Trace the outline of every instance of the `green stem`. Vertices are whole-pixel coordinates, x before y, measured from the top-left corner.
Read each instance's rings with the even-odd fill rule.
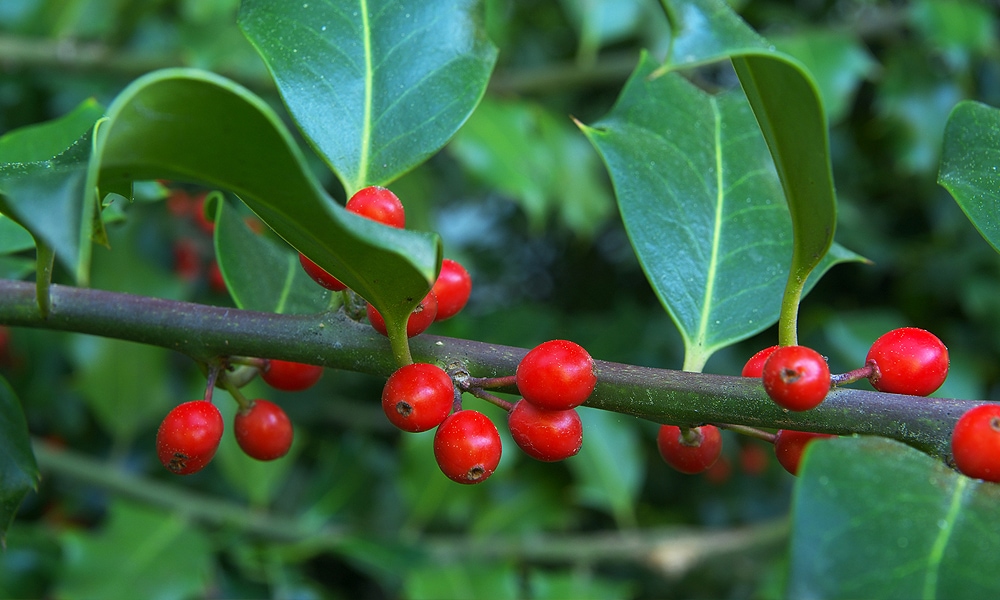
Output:
[[[308,315],[282,315],[210,306],[58,285],[51,286],[52,310],[46,319],[39,313],[32,284],[0,279],[0,324],[84,333],[144,343],[172,349],[206,362],[233,354],[274,358],[387,377],[400,365],[386,339],[366,325],[350,320],[339,312]],[[627,414],[654,422],[690,426],[716,422],[765,429],[791,429],[841,435],[876,435],[898,440],[941,458],[949,456],[951,432],[960,415],[978,403],[961,400],[916,397],[837,387],[817,409],[800,412],[786,412],[769,399],[758,379],[650,368],[596,360],[598,384],[585,406]],[[475,377],[500,377],[513,373],[527,349],[423,334],[407,342],[416,360],[442,365],[458,365]],[[496,391],[517,394],[515,385]]]

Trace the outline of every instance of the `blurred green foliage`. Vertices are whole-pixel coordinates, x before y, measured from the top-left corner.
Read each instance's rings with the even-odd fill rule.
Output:
[[[487,486],[454,486],[436,471],[428,435],[401,435],[385,423],[377,403],[382,381],[332,370],[310,392],[286,395],[253,382],[247,393],[273,398],[287,410],[298,431],[293,456],[267,465],[246,465],[228,433],[217,460],[204,472],[178,480],[162,470],[152,453],[156,424],[168,406],[202,395],[204,378],[189,360],[165,351],[52,332],[11,329],[9,351],[0,350],[0,372],[17,392],[32,433],[48,447],[65,447],[75,463],[51,450],[38,453],[45,478],[21,508],[0,558],[0,597],[41,597],[552,598],[775,597],[783,590],[784,546],[773,522],[788,513],[792,479],[771,459],[754,462],[763,446],[727,433],[723,461],[707,475],[692,477],[672,473],[656,456],[653,425],[614,414],[583,410],[587,440],[580,455],[562,464],[537,464],[510,448]],[[679,369],[684,351],[681,339],[647,282],[612,205],[609,178],[570,119],[593,123],[609,111],[643,48],[662,59],[669,28],[655,0],[567,0],[558,3],[488,0],[485,23],[500,54],[488,95],[448,149],[393,184],[415,229],[439,231],[447,254],[463,261],[475,278],[473,297],[463,316],[435,326],[433,333],[527,347],[556,336],[580,341],[598,359]],[[947,113],[962,98],[1000,105],[1000,63],[995,6],[987,1],[749,0],[734,3],[749,25],[812,69],[830,116],[831,149],[839,202],[838,241],[875,263],[838,266],[820,281],[801,306],[800,339],[825,351],[835,371],[857,367],[869,342],[890,327],[913,324],[936,331],[951,348],[953,369],[941,396],[1000,400],[1000,260],[936,180]],[[5,0],[0,6],[0,132],[64,115],[90,96],[105,106],[135,77],[159,66],[196,66],[234,77],[278,107],[281,103],[262,62],[236,26],[237,0]],[[213,243],[190,212],[178,214],[169,188],[151,184],[143,193],[154,201],[129,207],[127,220],[108,226],[109,249],[94,248],[93,287],[219,304],[232,302],[209,284]],[[776,341],[774,328],[712,356],[705,370],[735,375],[752,351]],[[30,250],[0,261],[0,276],[25,276]],[[0,247],[26,249],[22,234],[0,217]],[[316,158],[311,167],[335,198],[344,194],[326,167]],[[704,84],[732,85],[731,72],[705,69]],[[619,529],[636,545],[623,550],[602,536]],[[56,281],[72,281],[73,273],[58,270]]]

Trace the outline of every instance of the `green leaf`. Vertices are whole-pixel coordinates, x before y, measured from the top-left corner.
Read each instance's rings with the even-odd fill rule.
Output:
[[[339,176],[349,195],[367,185],[386,184],[418,165],[443,146],[473,110],[484,92],[498,52],[481,27],[477,0],[354,0],[346,3],[312,2],[278,3],[262,0],[243,0],[238,23],[268,65],[285,102],[301,130]]]
[[[35,247],[34,241],[30,233],[15,221],[4,215],[0,214],[0,255],[18,252]]]
[[[31,490],[36,489],[39,479],[39,474],[30,443],[28,427],[18,399],[6,380],[0,376],[0,546],[5,545],[5,536],[23,499]]]
[[[662,71],[727,58],[731,59],[771,154],[791,214],[793,235],[792,259],[782,304],[779,337],[782,344],[796,344],[798,306],[809,275],[819,264],[832,245],[836,221],[836,198],[833,186],[826,117],[816,86],[809,71],[793,57],[778,52],[740,19],[724,0],[684,0],[666,4],[675,33],[670,56]]]
[[[92,220],[96,214],[95,195],[88,186],[88,169],[94,125],[104,111],[96,102],[89,100],[81,104],[72,112],[56,120],[15,130],[0,138],[0,211],[27,229],[33,237],[53,249],[59,262],[71,272],[80,283],[86,283],[88,278],[91,243]]]
[[[845,438],[819,441],[809,446],[803,461],[795,492],[787,597],[798,598],[988,598],[1000,595],[1000,580],[995,576],[1000,566],[1000,537],[996,532],[996,508],[1000,502],[1000,486],[966,478],[931,457],[897,442],[878,438]]]
[[[530,225],[540,231],[550,213],[556,213],[562,222],[575,233],[584,237],[592,236],[607,218],[612,208],[612,202],[605,183],[598,176],[598,160],[592,149],[567,118],[555,115],[539,105],[522,100],[494,100],[486,97],[449,145],[449,151],[457,157],[468,170],[495,188],[515,199],[527,215]]]
[[[830,121],[835,124],[846,117],[855,94],[863,79],[873,74],[878,64],[855,34],[845,31],[816,29],[800,31],[790,35],[769,38],[777,49],[799,60],[813,75]]]
[[[699,371],[714,351],[768,328],[778,318],[793,245],[792,230],[781,187],[747,100],[738,90],[715,96],[708,95],[673,72],[651,79],[657,65],[645,57],[630,79],[610,114],[584,131],[599,150],[612,177],[624,224],[648,279],[681,332],[686,351],[684,369]],[[858,258],[840,248],[825,259],[820,273],[838,262]]]
[[[107,338],[81,336],[73,338],[72,353],[75,361],[77,386],[100,424],[120,440],[131,441],[142,428],[157,422],[166,412],[171,403],[167,366],[169,352],[159,347]]]
[[[200,183],[231,190],[292,247],[305,254],[375,306],[383,316],[390,331],[404,329],[408,315],[426,293],[435,278],[441,255],[440,239],[434,234],[399,230],[347,212],[329,197],[312,175],[294,141],[276,114],[258,97],[234,83],[210,73],[189,69],[169,69],[146,75],[127,87],[108,108],[109,120],[98,130],[96,166],[100,167],[101,181],[130,181],[163,178]]]
[[[108,520],[101,531],[89,535],[82,531],[72,530],[64,536],[64,556],[66,569],[55,590],[55,595],[61,598],[84,598],[169,600],[203,596],[208,593],[207,587],[212,566],[211,545],[206,537],[179,515],[166,513],[118,500],[110,506]]]
[[[991,246],[1000,253],[1000,173],[1000,110],[974,101],[965,101],[958,104],[951,112],[945,129],[942,159],[937,181],[949,191],[971,222]]]
[[[320,312],[329,306],[329,293],[314,282],[301,267],[297,253],[286,245],[252,230],[236,209],[217,194],[214,239],[217,261],[227,287],[237,307],[250,310],[290,314],[304,314]]]
[[[510,565],[494,562],[474,564],[469,563],[435,566],[417,567],[408,572],[404,581],[404,597],[413,600],[434,600],[443,598],[464,599],[488,598],[499,600],[520,598],[519,578],[517,569]]]
[[[582,447],[577,455],[567,460],[566,464],[575,475],[576,491],[582,504],[610,512],[620,527],[626,528],[636,526],[635,503],[643,482],[644,466],[637,424],[633,418],[595,409],[581,408],[579,412],[585,433]]]

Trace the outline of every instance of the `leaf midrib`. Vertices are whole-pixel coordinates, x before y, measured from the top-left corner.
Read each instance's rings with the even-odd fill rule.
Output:
[[[363,114],[362,131],[357,179],[354,183],[354,189],[347,191],[352,194],[362,187],[367,178],[368,165],[370,158],[370,152],[373,104],[373,93],[374,81],[371,32],[368,9],[367,0],[360,0],[360,7],[362,19],[362,31],[365,67]]]
[[[706,276],[706,282],[698,330],[692,348],[700,349],[695,356],[689,347],[685,361],[685,370],[694,370],[701,371],[710,352],[706,351],[707,332],[712,311],[711,307],[719,259],[723,211],[725,200],[723,177],[722,144],[721,135],[721,114],[716,100],[712,98],[710,102],[714,120],[714,144],[715,154],[716,192],[715,213],[713,226],[711,251]]]

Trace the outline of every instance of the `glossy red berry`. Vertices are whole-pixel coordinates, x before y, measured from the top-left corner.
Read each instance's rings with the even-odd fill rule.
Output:
[[[450,415],[438,427],[435,433],[433,447],[435,458],[442,472],[451,480],[464,484],[474,484],[483,482],[492,475],[500,461],[502,448],[499,432],[491,420],[483,414],[472,410],[461,410]]]
[[[951,445],[954,462],[959,471],[970,477],[1000,483],[1000,405],[992,404],[983,404],[966,411],[955,425],[952,436]]]
[[[247,409],[238,411],[234,420],[234,433],[238,444],[247,455],[260,461],[270,461],[286,455],[293,442],[293,427],[285,412],[277,405],[267,400],[257,399]]]
[[[589,397],[596,385],[597,379],[594,369],[594,361],[587,351],[576,343],[565,340],[551,340],[538,345],[527,353],[519,363],[515,375],[516,384],[523,398],[538,407],[550,410],[568,410],[581,404]]]
[[[192,282],[200,278],[202,273],[201,252],[197,242],[189,238],[181,238],[175,242],[173,249],[174,265],[174,273],[182,280],[188,282]]]
[[[801,459],[806,446],[816,439],[835,437],[829,434],[796,431],[792,430],[779,430],[776,434],[775,439],[774,450],[778,461],[786,471],[797,476]]]
[[[358,191],[347,202],[345,208],[349,211],[386,225],[398,228],[405,228],[405,212],[402,204],[396,195],[386,188],[379,186],[369,186]]]
[[[582,447],[583,435],[582,421],[575,409],[553,411],[540,408],[521,398],[514,406],[508,414],[508,425],[514,441],[526,454],[538,460],[548,462],[560,461],[577,454]]]
[[[414,309],[408,318],[406,327],[407,337],[413,337],[423,332],[434,322],[438,307],[438,302],[434,292],[429,292],[425,297]],[[387,335],[387,329],[384,320],[379,312],[369,303],[366,308],[368,319],[373,328],[382,335]]]
[[[741,374],[742,377],[746,377],[761,378],[763,371],[763,365],[773,352],[781,346],[775,345],[763,349],[754,354],[747,362],[743,368]]]
[[[879,391],[891,393],[926,396],[938,389],[947,377],[949,365],[948,350],[938,337],[928,331],[913,327],[905,327],[886,332],[872,344],[867,356],[866,363],[875,366],[873,374],[869,378],[871,384]]]
[[[348,288],[341,282],[304,255],[300,253],[299,258],[300,263],[306,273],[318,284],[327,289],[334,291],[342,291]]]
[[[203,400],[182,403],[170,411],[161,423],[157,433],[156,446],[159,460],[169,470],[176,474],[185,475],[199,471],[209,463],[216,453],[223,433],[224,423],[219,410],[210,402]]]
[[[269,359],[266,364],[261,374],[262,377],[267,384],[276,389],[286,391],[301,391],[309,388],[316,384],[323,374],[323,367],[319,366],[275,359]]]
[[[816,407],[824,400],[831,386],[831,375],[825,359],[816,351],[804,346],[786,346],[776,349],[765,361],[762,374],[762,379],[765,390],[774,402],[783,408],[794,411],[805,411]]]
[[[721,454],[722,446],[722,438],[718,428],[712,425],[706,425],[688,429],[686,433],[678,426],[668,425],[661,425],[657,437],[657,444],[659,452],[665,462],[679,472],[687,474],[695,474],[704,472],[714,465]]]
[[[423,363],[415,363],[399,368],[389,377],[382,391],[382,407],[389,421],[402,430],[410,432],[420,432],[427,431],[441,424],[450,413],[455,399],[455,388],[451,377],[442,369],[436,365]]]
[[[436,320],[441,321],[448,319],[459,313],[465,306],[471,294],[472,284],[470,275],[462,265],[452,259],[444,259],[438,277],[431,290],[436,296],[438,300],[438,309]]]

